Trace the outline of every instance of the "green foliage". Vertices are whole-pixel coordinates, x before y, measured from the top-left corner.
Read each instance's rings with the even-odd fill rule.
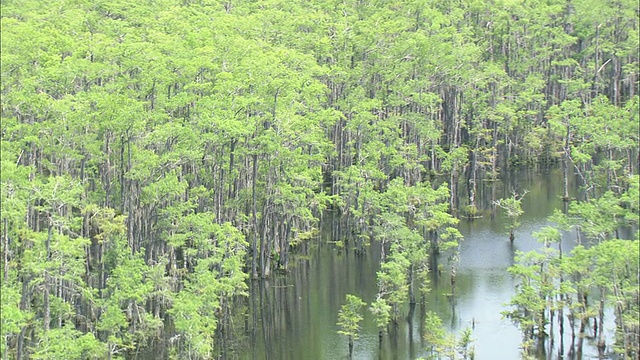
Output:
[[[173,305],[168,312],[173,319],[176,331],[180,336],[179,345],[179,355],[191,358],[208,358],[212,356],[215,331],[218,325],[217,319],[221,310],[230,301],[236,296],[245,295],[247,288],[246,281],[248,276],[243,270],[247,244],[239,231],[229,224],[218,225],[201,216],[195,216],[185,220],[190,224],[188,228],[201,233],[193,233],[186,235],[193,247],[194,266],[193,273],[188,276],[184,289],[173,298]]]
[[[220,307],[219,300],[219,285],[214,274],[207,271],[208,267],[205,263],[200,263],[196,269],[193,281],[188,281],[185,289],[178,294],[173,307],[168,311],[172,316],[177,332],[182,336],[180,351],[180,355],[190,358],[206,358],[211,357],[213,342],[213,336],[217,327],[216,314]]]
[[[438,315],[429,310],[425,315],[424,330],[424,338],[427,343],[427,347],[432,357],[437,358],[445,357],[452,360],[459,359],[472,359],[476,356],[473,344],[472,332],[471,328],[465,328],[457,336],[444,330],[442,322]]]
[[[548,248],[552,243],[558,243],[561,239],[561,234],[559,230],[553,227],[548,226],[543,228],[538,232],[535,232],[532,234],[534,238]]]
[[[384,301],[391,309],[391,316],[388,320],[398,321],[400,314],[400,309],[407,299],[414,301],[414,281],[421,290],[425,290],[430,255],[441,251],[449,254],[452,267],[455,266],[458,246],[462,236],[454,226],[459,221],[448,212],[449,208],[448,200],[449,194],[446,183],[435,189],[426,181],[409,187],[398,178],[391,181],[385,191],[372,196],[371,207],[379,212],[373,217],[373,226],[374,238],[382,242],[383,246],[389,245],[389,254],[384,254],[380,269],[377,274],[379,290],[378,301]],[[383,328],[381,322],[378,328]]]
[[[527,192],[526,191],[520,195],[514,192],[512,197],[499,199],[493,204],[501,208],[505,211],[506,215],[509,220],[509,222],[506,226],[510,234],[510,240],[513,241],[514,239],[514,232],[516,228],[520,225],[519,221],[519,217],[524,213],[522,209],[521,203],[522,199]]]
[[[401,306],[405,303],[409,295],[408,274],[410,263],[403,253],[399,252],[397,246],[393,246],[387,260],[381,264],[381,267],[377,274],[379,292],[379,296],[384,297],[392,309],[392,318],[395,322],[399,319]]]
[[[554,296],[554,286],[555,278],[558,274],[558,266],[559,254],[557,250],[550,248],[544,248],[540,252],[534,251],[526,253],[518,253],[516,257],[516,264],[509,268],[509,272],[519,281],[515,294],[508,303],[512,310],[503,312],[503,316],[507,317],[520,327],[523,333],[523,341],[532,336],[535,332],[543,334],[548,320],[545,312]]]
[[[0,189],[4,287],[9,293],[6,341],[20,338],[24,344],[42,344],[42,349],[23,348],[25,356],[59,356],[46,349],[55,336],[91,349],[90,338],[105,343],[112,356],[127,356],[163,330],[164,316],[187,317],[187,312],[207,312],[212,320],[193,329],[181,326],[184,341],[174,343],[182,356],[205,357],[214,353],[210,340],[214,329],[234,326],[223,319],[234,297],[246,295],[247,270],[267,278],[273,268],[287,269],[291,254],[317,233],[323,211],[332,205],[354,229],[353,234],[334,239],[363,253],[372,239],[394,249],[383,260],[380,299],[397,311],[416,273],[422,283],[429,255],[444,252],[454,264],[461,237],[451,210],[463,171],[470,171],[475,184],[519,164],[560,161],[577,172],[586,202],[572,205],[561,226],[576,227],[589,238],[611,239],[620,226],[637,226],[638,66],[637,5],[627,0],[608,5],[587,0],[538,2],[336,2],[241,1],[214,3],[187,0],[177,4],[161,0],[143,3],[74,1],[64,3],[27,0],[2,3]],[[517,226],[520,205],[515,197],[502,203],[510,212],[510,232]],[[430,174],[447,174],[450,183],[434,188],[426,178]],[[202,299],[193,285],[210,281],[212,299]],[[548,246],[557,236],[546,232],[538,236]],[[189,308],[171,312],[180,299]],[[20,312],[15,311],[17,293],[23,298]],[[61,322],[77,324],[79,335]],[[471,198],[469,209],[483,210]]]
[[[379,297],[375,301],[370,304],[369,310],[374,317],[376,326],[381,334],[386,332],[386,328],[389,323],[391,319],[391,314],[392,308],[387,302],[384,298]]]
[[[474,340],[472,337],[472,328],[466,327],[461,333],[458,340],[456,345],[456,349],[458,353],[462,355],[462,359],[474,359],[475,355],[475,350],[473,344]]]
[[[61,328],[51,330],[44,335],[41,343],[35,349],[33,356],[34,359],[101,359],[105,357],[107,350],[103,343],[99,341],[90,333],[83,333],[75,329],[74,324],[67,324]]]
[[[606,344],[602,329],[606,307],[610,306],[614,311],[616,330],[616,340],[612,347],[617,353],[633,357],[635,353],[633,337],[638,335],[636,318],[640,312],[637,305],[638,291],[638,276],[640,250],[638,240],[612,239],[611,235],[626,224],[627,214],[636,210],[625,202],[631,196],[635,196],[632,185],[629,190],[617,196],[611,191],[606,192],[600,197],[586,202],[570,204],[568,216],[556,211],[551,218],[562,230],[575,227],[591,241],[586,246],[579,244],[568,254],[560,255],[559,250],[552,248],[562,240],[560,230],[549,226],[533,234],[544,246],[541,250],[518,254],[515,265],[509,269],[519,282],[516,291],[509,304],[512,309],[502,313],[521,328],[523,335],[523,347],[525,354],[529,354],[534,334],[542,335],[554,311],[567,311],[571,327],[578,319],[582,330],[591,317],[600,324],[599,343]],[[599,298],[599,302],[587,302],[587,297],[592,294]],[[586,336],[581,332],[580,337]]]
[[[359,334],[360,324],[363,318],[361,311],[362,307],[366,306],[366,303],[356,296],[351,294],[346,294],[346,304],[343,305],[338,315],[339,319],[337,325],[341,328],[337,333],[347,336],[349,339],[350,343],[354,340],[358,338]]]
[[[557,211],[551,219],[557,223],[564,229],[576,228],[580,234],[590,240],[603,241],[614,237],[622,226],[632,225],[637,223],[638,215],[637,201],[638,195],[637,189],[638,187],[637,183],[630,183],[628,190],[623,191],[621,194],[617,194],[612,191],[607,191],[598,198],[583,202],[577,202],[570,204],[567,216]],[[636,175],[631,179],[637,179]]]
[[[27,324],[33,315],[30,312],[21,310],[19,306],[20,298],[20,292],[15,288],[4,282],[3,281],[1,291],[1,308],[0,317],[1,315],[2,333],[3,341],[0,343],[1,347],[0,352],[4,357],[8,357],[11,352],[8,341],[14,339]]]
[[[430,311],[425,314],[424,333],[424,338],[427,343],[429,348],[433,351],[439,351],[445,346],[446,340],[446,331],[444,330],[442,322],[438,315],[431,311]]]

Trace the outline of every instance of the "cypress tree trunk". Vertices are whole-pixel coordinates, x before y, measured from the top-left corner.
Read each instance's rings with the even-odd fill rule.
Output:
[[[49,282],[49,275],[47,270],[45,270],[44,275],[43,291],[44,291],[43,297],[44,315],[44,330],[46,333],[49,329],[50,323],[50,315]],[[52,236],[52,228],[53,224],[52,222],[51,215],[49,215],[48,228],[48,234],[46,242],[46,258],[47,262],[50,261],[51,256],[50,249],[50,244]]]
[[[559,343],[558,357],[562,359],[564,352],[564,317],[563,312],[564,304],[558,308],[558,321],[560,340],[559,338],[560,345]],[[560,295],[560,300],[562,304],[563,297],[564,296]],[[562,285],[562,280],[561,283]]]
[[[44,316],[44,332],[49,331],[50,323],[50,310],[49,287],[49,275],[45,270],[44,277],[43,290],[44,292],[43,296]]]
[[[604,351],[606,346],[605,334],[604,329],[604,317],[605,295],[605,289],[601,287],[600,290],[600,298],[598,318],[597,322],[594,321],[594,336],[600,335],[598,337],[597,345],[598,351],[600,355],[604,355]],[[598,327],[598,322],[599,324],[599,330]]]
[[[253,154],[252,180],[252,243],[252,276],[255,280],[258,276],[257,267],[257,237],[258,229],[256,209],[256,187],[257,165],[257,154]]]
[[[3,256],[4,260],[3,267],[3,278],[4,283],[8,283],[8,277],[9,255],[9,247],[8,224],[8,220],[6,217],[4,220],[3,244]]]
[[[577,355],[579,359],[582,357],[582,351],[585,334],[585,330],[587,325],[588,318],[582,316],[581,318],[579,330],[578,334]],[[586,311],[587,307],[587,295],[583,293],[578,296],[581,300],[584,311]]]
[[[410,305],[414,305],[416,303],[415,298],[414,286],[413,275],[413,265],[412,263],[409,267],[408,273],[409,293]]]
[[[569,201],[569,182],[568,184],[570,173],[569,175],[570,147],[569,140],[571,135],[570,130],[570,125],[571,124],[567,123],[563,155],[562,159],[563,181],[563,198],[564,202]]]

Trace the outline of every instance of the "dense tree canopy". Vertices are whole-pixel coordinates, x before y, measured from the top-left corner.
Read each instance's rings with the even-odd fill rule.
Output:
[[[609,239],[618,227],[637,220],[638,147],[638,5],[632,0],[403,1],[169,1],[71,0],[62,2],[2,0],[1,97],[2,357],[64,359],[120,358],[154,342],[169,323],[178,335],[170,351],[180,358],[209,358],[215,352],[213,336],[229,327],[234,300],[246,294],[246,278],[269,277],[273,269],[288,269],[291,251],[316,233],[323,212],[330,207],[343,215],[334,235],[361,251],[369,240],[381,241],[390,249],[379,274],[380,298],[373,307],[383,325],[404,298],[392,289],[403,289],[413,274],[422,272],[427,255],[455,250],[460,237],[455,227],[457,211],[477,212],[476,185],[518,165],[557,162],[582,180],[584,204],[570,208],[571,224],[592,237]],[[601,290],[617,299],[633,296],[625,282]],[[593,223],[590,211],[606,208],[609,223]],[[432,175],[446,175],[446,184],[437,187]],[[613,258],[621,252],[619,243],[611,243]],[[607,276],[625,276],[625,268]],[[627,322],[630,308],[620,309]]]

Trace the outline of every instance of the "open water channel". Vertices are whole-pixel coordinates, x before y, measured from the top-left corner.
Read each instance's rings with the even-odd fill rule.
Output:
[[[515,281],[506,269],[514,263],[515,251],[529,251],[541,246],[531,235],[548,224],[547,218],[555,208],[562,209],[562,176],[559,170],[518,172],[496,183],[485,183],[479,189],[480,208],[490,209],[491,199],[509,196],[513,190],[529,190],[522,203],[524,211],[514,244],[510,244],[501,212],[493,213],[486,211],[483,217],[472,221],[461,219],[459,228],[465,238],[461,244],[455,297],[451,297],[450,277],[447,271],[432,273],[431,292],[424,306],[417,304],[412,311],[408,306],[403,313],[408,315],[395,326],[390,326],[390,333],[379,343],[377,330],[369,312],[365,311],[360,336],[354,343],[353,359],[415,359],[428,356],[422,336],[422,325],[425,311],[435,311],[442,319],[447,329],[456,332],[472,325],[476,360],[511,360],[520,358],[521,335],[515,325],[500,315],[515,290]],[[355,294],[368,303],[374,300],[377,292],[376,273],[379,268],[380,248],[374,242],[363,256],[350,251],[338,250],[331,242],[330,231],[323,231],[321,242],[304,250],[308,255],[299,257],[287,273],[275,273],[272,279],[252,282],[246,321],[246,346],[240,346],[224,357],[237,359],[303,360],[348,359],[347,339],[338,333],[338,313],[347,293]],[[558,359],[559,337],[552,345],[547,344],[541,359]],[[582,359],[597,358],[597,351],[593,343],[587,338]],[[562,247],[566,253],[575,246],[575,234],[564,234]],[[609,328],[613,328],[613,317],[610,312],[607,317]],[[570,337],[565,335],[565,354],[569,346]],[[609,330],[609,342],[612,336]]]

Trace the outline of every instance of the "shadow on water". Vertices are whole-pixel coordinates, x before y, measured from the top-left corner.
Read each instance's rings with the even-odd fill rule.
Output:
[[[520,358],[521,335],[517,328],[501,315],[514,292],[515,282],[506,269],[514,263],[516,251],[528,251],[541,247],[530,234],[547,225],[547,217],[553,209],[562,207],[562,176],[558,170],[546,173],[532,172],[515,173],[499,182],[482,184],[478,189],[478,207],[484,216],[473,221],[461,220],[459,227],[465,238],[461,245],[456,284],[455,297],[451,296],[450,275],[447,271],[431,273],[430,293],[424,302],[404,309],[406,316],[396,324],[389,326],[389,332],[379,341],[378,330],[370,313],[365,311],[359,338],[354,343],[353,359],[370,359],[389,360],[427,357],[422,328],[427,310],[438,314],[449,331],[458,331],[467,327],[473,327],[472,336],[475,340],[475,359],[501,359],[510,360]],[[375,300],[377,291],[376,273],[379,269],[380,245],[374,242],[362,253],[340,249],[332,243],[333,228],[331,219],[327,219],[319,242],[303,244],[302,255],[296,259],[287,273],[275,272],[270,280],[255,280],[250,283],[250,298],[246,301],[248,314],[243,321],[245,328],[234,340],[234,351],[222,355],[226,359],[310,360],[319,359],[348,359],[348,340],[338,333],[338,313],[347,293],[357,295],[368,304]],[[491,217],[492,201],[497,198],[510,196],[513,190],[520,192],[525,189],[529,191],[522,204],[524,212],[513,245],[509,242],[503,215],[499,212]],[[570,336],[556,337],[553,345],[542,343],[540,359],[554,356],[561,349],[568,349]],[[563,250],[567,252],[574,248],[574,238],[569,234],[563,241]],[[586,342],[583,359],[598,353],[595,347]]]

